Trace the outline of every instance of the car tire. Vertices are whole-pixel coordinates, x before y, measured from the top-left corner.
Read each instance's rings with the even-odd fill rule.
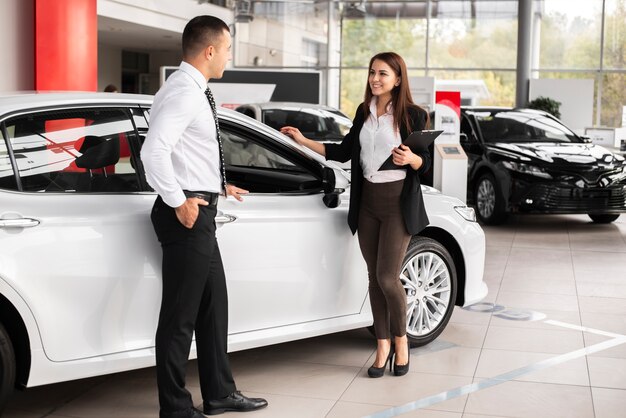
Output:
[[[506,218],[506,213],[504,209],[504,200],[501,194],[497,183],[494,177],[491,173],[485,173],[480,176],[475,184],[474,194],[476,205],[476,212],[479,219],[483,224],[490,225],[494,225],[502,223]]]
[[[605,224],[610,223],[614,221],[619,218],[620,214],[588,214],[588,215],[594,223]]]
[[[16,364],[13,346],[9,336],[1,322],[0,325],[0,417],[14,389],[16,372]]]
[[[457,286],[456,270],[453,258],[443,245],[433,239],[425,237],[414,237],[411,241],[402,264],[400,279],[407,295],[407,335],[412,347],[417,347],[425,345],[436,339],[445,328],[453,312],[456,300]]]

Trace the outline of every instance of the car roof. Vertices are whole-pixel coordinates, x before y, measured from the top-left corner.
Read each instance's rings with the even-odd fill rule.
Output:
[[[90,103],[99,104],[140,104],[151,105],[154,96],[148,95],[117,93],[83,92],[59,92],[19,91],[14,92],[6,92],[0,93],[0,114],[4,114],[15,111],[44,107],[55,106],[62,106],[76,104],[86,104]]]
[[[252,103],[241,105],[244,106],[249,105],[258,107],[263,110],[274,109],[297,108],[304,108],[315,109],[328,110],[336,112],[342,112],[338,109],[330,106],[319,104],[299,102],[262,102],[260,103]]]

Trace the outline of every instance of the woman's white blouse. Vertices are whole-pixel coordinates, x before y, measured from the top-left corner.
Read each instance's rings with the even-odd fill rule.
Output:
[[[359,138],[361,147],[360,160],[364,178],[373,183],[380,183],[391,182],[401,180],[406,177],[406,169],[377,171],[383,163],[391,154],[393,148],[398,147],[401,143],[401,137],[399,132],[395,130],[394,125],[393,108],[391,104],[387,105],[386,113],[378,117],[376,108],[377,96],[371,100],[370,107],[370,113],[361,130]]]

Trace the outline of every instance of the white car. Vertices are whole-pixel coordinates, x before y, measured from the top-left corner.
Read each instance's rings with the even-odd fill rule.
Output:
[[[151,96],[92,93],[51,93],[0,95],[0,391],[0,411],[14,387],[28,387],[145,367],[154,365],[154,340],[161,295],[161,251],[148,216],[156,196],[145,181],[138,154],[148,127]],[[221,109],[219,113],[229,181],[251,191],[243,203],[221,198],[218,208],[218,237],[225,266],[230,302],[229,350],[234,351],[372,325],[367,289],[367,273],[356,238],[350,233],[346,220],[350,184],[348,175],[276,131],[236,112]],[[465,306],[481,300],[488,293],[483,277],[485,240],[471,208],[426,186],[424,196],[431,223],[420,235],[414,237],[407,253],[401,277],[407,292],[408,334],[415,345],[429,343],[443,331],[455,305]]]

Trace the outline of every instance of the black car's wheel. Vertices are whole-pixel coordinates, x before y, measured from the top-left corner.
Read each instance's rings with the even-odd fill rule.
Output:
[[[485,224],[490,225],[498,224],[504,221],[506,217],[504,206],[504,200],[500,193],[495,178],[491,173],[486,173],[481,175],[476,183],[474,192],[476,202],[477,214],[480,221]]]
[[[614,221],[619,218],[620,214],[588,214],[588,215],[592,220],[595,223],[602,223],[600,224],[610,223]]]
[[[407,294],[407,335],[413,347],[425,345],[436,339],[446,326],[452,314],[455,305],[457,288],[456,271],[453,259],[445,247],[435,240],[424,237],[414,237],[408,248],[400,275],[400,279]]]
[[[15,357],[12,344],[8,334],[2,324],[0,322],[0,417],[14,388],[16,372],[16,366]]]

